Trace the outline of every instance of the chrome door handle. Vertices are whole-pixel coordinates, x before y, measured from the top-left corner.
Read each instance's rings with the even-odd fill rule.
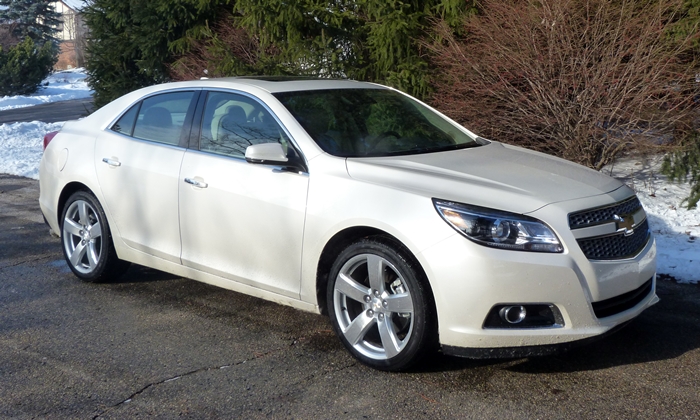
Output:
[[[190,178],[186,178],[183,180],[187,183],[199,188],[207,188],[208,184],[204,182],[198,181],[194,179]]]
[[[101,160],[105,163],[106,163],[111,166],[117,167],[121,166],[121,162],[120,162],[117,160],[112,159],[108,158],[104,158]]]

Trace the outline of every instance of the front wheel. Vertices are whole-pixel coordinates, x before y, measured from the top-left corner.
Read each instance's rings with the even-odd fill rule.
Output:
[[[392,241],[382,237],[376,237],[362,240],[351,245],[340,254],[331,269],[327,293],[328,310],[334,329],[347,349],[360,361],[377,369],[395,371],[406,369],[422,358],[425,353],[435,347],[437,340],[436,324],[430,291],[424,278],[406,251]]]
[[[129,263],[118,259],[113,246],[109,227],[102,207],[93,195],[85,191],[78,191],[69,197],[64,208],[61,225],[63,252],[68,265],[76,276],[85,281],[92,282],[101,282],[113,280],[122,275],[129,266]]]

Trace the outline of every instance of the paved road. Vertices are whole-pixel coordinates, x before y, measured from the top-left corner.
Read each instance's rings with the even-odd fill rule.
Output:
[[[77,119],[88,115],[94,108],[91,97],[73,100],[50,103],[28,107],[0,111],[0,124],[17,122],[40,121],[50,123]]]
[[[700,287],[661,281],[658,288],[662,301],[620,332],[594,344],[554,357],[493,361],[474,361],[437,355],[410,373],[394,374],[375,371],[354,362],[331,332],[328,319],[134,265],[120,283],[91,285],[75,279],[61,258],[59,239],[50,236],[37,208],[38,183],[28,179],[0,174],[0,418],[44,418],[119,419],[141,417],[172,418],[419,418],[698,418],[700,406]]]

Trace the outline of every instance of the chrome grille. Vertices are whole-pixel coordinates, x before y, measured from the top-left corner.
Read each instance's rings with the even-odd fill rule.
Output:
[[[602,237],[584,238],[577,241],[580,247],[588,259],[593,260],[609,260],[629,258],[634,256],[642,250],[647,243],[650,235],[648,223],[646,218],[640,225],[636,227],[632,235],[626,236],[622,233]]]
[[[610,206],[601,207],[573,213],[569,215],[569,225],[571,229],[576,229],[612,221],[615,214],[619,215],[624,214],[631,214],[637,211],[642,206],[636,195],[628,199]]]
[[[569,214],[568,218],[570,227],[577,238],[577,242],[586,257],[591,260],[610,260],[630,258],[638,254],[646,245],[650,237],[650,229],[640,202],[636,195],[614,204],[585,210]],[[631,234],[632,227],[630,218],[634,219],[637,224]]]

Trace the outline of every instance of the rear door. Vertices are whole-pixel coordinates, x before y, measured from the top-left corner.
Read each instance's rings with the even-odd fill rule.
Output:
[[[169,261],[180,262],[180,239],[178,209],[178,179],[198,92],[194,91],[176,91],[151,96],[135,104],[108,129],[104,130],[96,143],[95,156],[96,171],[104,199],[104,205],[111,215],[114,226],[120,236],[128,246]]]

